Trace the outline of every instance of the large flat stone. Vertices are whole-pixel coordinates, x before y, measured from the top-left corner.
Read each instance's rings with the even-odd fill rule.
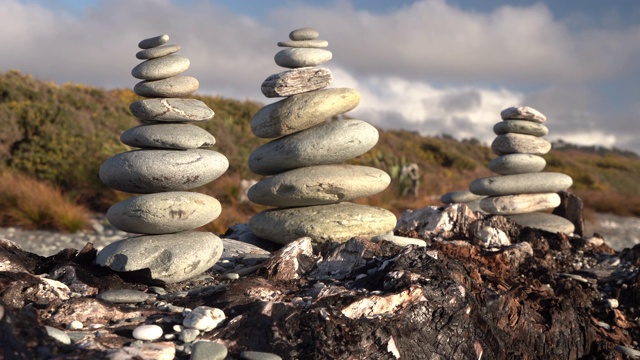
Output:
[[[108,186],[114,189],[131,193],[148,193],[189,190],[207,184],[222,175],[227,169],[229,165],[227,158],[223,155],[215,151],[203,149],[177,150],[167,150],[143,149],[118,154],[106,160],[100,168],[99,173],[100,179]]]
[[[494,196],[531,193],[541,193],[558,192],[568,189],[572,184],[572,180],[570,176],[560,173],[544,172],[539,173],[517,174],[482,178],[474,180],[469,186],[469,190],[475,194],[480,195]]]
[[[329,61],[332,59],[332,55],[331,51],[319,48],[288,48],[278,52],[274,57],[274,60],[277,65],[287,68],[295,68],[315,66],[320,65]]]
[[[309,128],[335,116],[345,113],[355,108],[360,103],[360,94],[356,90],[347,88],[333,88],[318,90],[306,93],[298,94],[268,105],[260,109],[253,117],[251,121],[251,130],[257,136],[263,138],[274,138],[293,133]]]
[[[190,232],[162,235],[146,235],[124,239],[110,244],[103,249],[97,254],[96,263],[102,266],[107,266],[116,272],[137,272],[138,280],[148,283],[172,283],[182,281],[198,275],[215,265],[223,252],[222,240],[212,233],[206,232]]]
[[[301,237],[307,236],[318,242],[334,241],[339,242],[344,242],[355,236],[371,236],[386,234],[393,230],[397,220],[394,214],[387,210],[370,206],[355,204],[346,202],[337,204],[266,210],[255,215],[250,219],[249,224],[251,231],[260,237],[281,244],[286,244]]]
[[[498,155],[517,153],[539,155],[543,155],[547,153],[551,150],[551,143],[543,138],[529,135],[514,133],[508,133],[503,135],[498,135],[491,144],[491,148],[494,153]]]
[[[158,80],[144,81],[137,83],[134,87],[134,92],[138,95],[151,98],[158,97],[185,97],[190,95],[199,89],[199,82],[196,78],[189,76],[175,76],[169,78]]]
[[[549,232],[556,233],[561,232],[559,233],[571,234],[574,232],[575,228],[574,224],[570,221],[562,217],[552,214],[537,212],[533,212],[531,213],[512,215],[508,215],[507,217],[519,224],[526,227],[541,229]]]
[[[252,202],[265,205],[284,207],[295,206],[304,206],[328,204],[351,200],[376,194],[384,190],[390,184],[390,178],[387,173],[376,168],[352,165],[319,165],[287,171],[261,181],[251,187],[248,192],[248,197]]]
[[[333,79],[332,74],[328,68],[306,67],[286,71],[272,75],[265,79],[261,86],[262,93],[268,98],[289,96],[316,90],[324,88],[330,84]]]
[[[108,209],[106,216],[110,223],[117,228],[126,232],[145,234],[166,234],[195,229],[216,219],[221,214],[221,204],[217,199],[204,194],[192,192],[164,192],[138,196],[124,200],[115,204]]]
[[[546,165],[545,159],[539,156],[530,154],[516,154],[509,154],[500,156],[490,161],[487,167],[493,172],[504,175],[516,174],[533,173],[542,171]]]
[[[494,133],[498,135],[509,133],[516,133],[532,135],[537,137],[541,137],[547,135],[549,131],[547,127],[540,123],[524,120],[505,120],[495,124],[493,128]]]
[[[529,194],[507,195],[483,198],[480,202],[480,208],[485,211],[491,214],[508,215],[528,213],[542,210],[554,208],[560,205],[560,196],[555,193],[543,193],[539,194]]]
[[[133,68],[131,72],[132,76],[138,79],[147,80],[157,80],[179,75],[188,69],[190,65],[189,59],[180,55],[174,54],[144,61]]]
[[[317,165],[336,164],[356,157],[370,150],[378,141],[378,132],[372,125],[360,120],[342,120],[328,121],[309,129],[274,140],[257,148],[250,156],[248,162],[250,170],[257,174],[264,175],[271,175],[298,168]]]
[[[137,118],[148,121],[171,122],[194,122],[210,120],[214,115],[214,111],[207,106],[204,102],[193,99],[181,99],[156,98],[152,99],[147,99],[131,103],[129,108],[132,114]]]
[[[120,138],[123,143],[130,146],[142,148],[186,149],[194,149],[202,147],[209,147],[215,145],[215,140],[214,136],[205,130],[197,126],[189,124],[181,124],[167,123],[163,124],[140,125],[129,129],[122,133]]]

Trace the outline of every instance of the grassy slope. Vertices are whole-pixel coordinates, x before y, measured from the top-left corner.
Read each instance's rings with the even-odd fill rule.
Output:
[[[3,130],[0,134],[0,171],[11,171],[52,184],[63,191],[68,198],[96,211],[103,211],[111,204],[129,195],[105,188],[96,176],[102,161],[115,154],[129,149],[117,139],[122,131],[138,123],[128,112],[128,104],[139,98],[129,90],[106,90],[74,84],[58,85],[39,81],[16,71],[0,74],[0,120]],[[488,147],[471,140],[461,142],[449,137],[424,137],[408,131],[380,131],[380,142],[372,151],[350,162],[383,168],[393,177],[392,186],[379,195],[358,201],[388,208],[399,214],[404,210],[438,203],[439,196],[446,191],[465,189],[474,178],[492,175],[485,166],[494,156]],[[575,183],[572,190],[583,198],[590,210],[610,212],[618,214],[640,216],[640,161],[636,155],[622,152],[564,146],[545,156],[548,161],[547,171],[558,171],[572,175]],[[229,170],[222,178],[197,190],[216,196],[224,205],[222,217],[208,228],[221,233],[234,222],[244,222],[261,207],[239,201],[240,179],[260,179],[248,170],[246,160],[253,149],[266,141],[252,135],[249,129],[250,117],[261,107],[259,103],[214,97],[196,96],[217,112],[213,120],[201,125],[217,138],[214,149],[228,156],[231,165]],[[400,173],[403,165],[416,163],[420,169],[420,192],[416,198],[410,194],[411,181]],[[6,211],[0,203],[0,212]]]

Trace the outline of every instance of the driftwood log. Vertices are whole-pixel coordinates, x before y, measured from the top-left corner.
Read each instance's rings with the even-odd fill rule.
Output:
[[[247,350],[275,353],[285,359],[621,359],[634,356],[640,336],[638,321],[640,310],[640,246],[617,254],[606,245],[585,239],[520,227],[500,216],[485,217],[456,206],[440,212],[451,215],[446,231],[424,221],[406,222],[396,230],[398,235],[420,237],[430,244],[426,247],[409,246],[402,248],[388,242],[375,243],[366,238],[354,238],[343,244],[313,244],[309,238],[302,238],[282,248],[253,273],[234,281],[225,280],[213,271],[208,278],[166,286],[170,293],[201,287],[208,290],[169,300],[176,306],[193,307],[204,305],[222,309],[228,318],[222,326],[202,335],[202,339],[215,340],[226,344],[232,359]],[[3,241],[0,248],[0,305],[0,358],[12,359],[14,355],[35,358],[41,355],[66,359],[109,358],[109,349],[131,346],[131,326],[126,319],[171,317],[151,306],[132,307],[96,303],[94,293],[112,288],[146,289],[144,285],[122,281],[116,274],[93,266],[91,260],[95,253],[89,245],[79,254],[68,250],[50,258],[43,258],[23,252]],[[45,324],[63,329],[71,313],[92,309],[86,316],[99,317],[110,324],[108,333],[94,339],[91,347],[64,345],[51,340],[42,329]],[[477,243],[479,230],[490,226],[508,235],[511,245],[487,246]],[[57,278],[85,295],[78,298],[65,298],[43,280],[45,274]],[[172,347],[181,342],[161,341],[156,347]],[[190,358],[178,352],[176,358]]]

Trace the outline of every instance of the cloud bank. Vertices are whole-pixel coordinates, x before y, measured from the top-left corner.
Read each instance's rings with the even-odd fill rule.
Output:
[[[199,93],[270,102],[261,95],[259,88],[265,77],[283,70],[273,63],[277,41],[285,40],[291,29],[306,26],[317,27],[335,58],[325,65],[334,72],[334,85],[357,88],[363,96],[360,106],[350,114],[384,128],[403,128],[431,135],[447,133],[457,138],[476,138],[488,144],[493,139],[492,128],[503,108],[515,105],[533,106],[548,116],[549,138],[589,145],[613,146],[640,152],[640,141],[636,135],[640,116],[640,106],[636,100],[640,86],[636,84],[640,74],[640,25],[612,27],[583,26],[576,29],[560,20],[542,3],[529,6],[502,6],[486,12],[473,11],[455,6],[443,0],[424,0],[384,13],[356,9],[346,0],[319,7],[302,2],[273,2],[273,9],[260,19],[231,11],[215,1],[178,2],[169,0],[105,1],[79,12],[48,8],[31,1],[0,0],[0,13],[5,14],[0,35],[0,71],[17,69],[43,79],[62,83],[71,81],[109,88],[133,86],[136,82],[129,72],[139,61],[134,57],[139,39],[165,33],[182,46],[181,54],[188,57],[192,64],[187,74],[199,78],[201,86]]]

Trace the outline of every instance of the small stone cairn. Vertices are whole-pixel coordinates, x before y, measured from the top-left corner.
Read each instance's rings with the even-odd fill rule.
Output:
[[[567,189],[572,185],[571,177],[562,173],[542,172],[546,165],[546,160],[541,156],[551,151],[551,143],[542,137],[548,134],[548,128],[542,124],[546,121],[546,116],[531,107],[510,107],[501,112],[502,121],[496,124],[493,129],[497,136],[491,144],[492,151],[499,156],[491,161],[488,166],[491,171],[501,175],[473,180],[469,187],[470,193],[483,197],[479,203],[479,208],[490,214],[504,215],[521,225],[553,232],[573,233],[574,225],[568,220],[559,216],[539,211],[558,207],[562,201],[558,193]]]
[[[329,69],[317,66],[330,60],[333,54],[325,48],[329,42],[318,39],[319,32],[308,27],[291,31],[288,41],[279,42],[278,46],[287,48],[275,54],[276,65],[291,69],[268,77],[260,87],[265,97],[286,97],[259,110],[251,120],[251,131],[260,138],[275,139],[255,149],[248,161],[251,171],[260,175],[274,175],[257,183],[248,190],[248,197],[252,202],[277,207],[257,213],[249,222],[250,231],[260,237],[283,245],[307,235],[318,242],[331,241],[343,242],[355,236],[371,236],[387,234],[393,230],[397,221],[394,214],[384,209],[348,202],[353,199],[374,195],[384,190],[390,184],[390,177],[384,171],[370,167],[339,164],[368,152],[378,141],[378,131],[365,121],[352,119],[334,120],[337,116],[353,109],[359,104],[360,95],[356,90],[347,88],[324,88],[332,82],[332,75]]]
[[[129,272],[139,280],[151,283],[169,283],[181,281],[197,275],[212,267],[220,258],[223,249],[222,240],[212,233],[191,231],[216,219],[221,214],[221,206],[218,200],[208,195],[186,191],[206,184],[221,176],[228,168],[228,159],[216,151],[204,149],[215,144],[215,138],[204,129],[189,123],[206,121],[214,117],[214,112],[204,103],[198,100],[184,98],[197,90],[200,84],[196,78],[181,75],[190,65],[188,58],[175,54],[181,46],[165,44],[169,39],[168,34],[142,40],[138,45],[142,49],[135,56],[144,61],[132,69],[133,77],[144,80],[134,86],[134,93],[147,98],[130,104],[130,110],[143,124],[127,130],[121,135],[121,142],[138,149],[115,155],[102,164],[99,174],[103,183],[116,190],[144,195],[130,198],[113,205],[106,214],[111,224],[121,230],[144,235],[124,239],[110,244],[97,254],[97,263],[119,272]]]

